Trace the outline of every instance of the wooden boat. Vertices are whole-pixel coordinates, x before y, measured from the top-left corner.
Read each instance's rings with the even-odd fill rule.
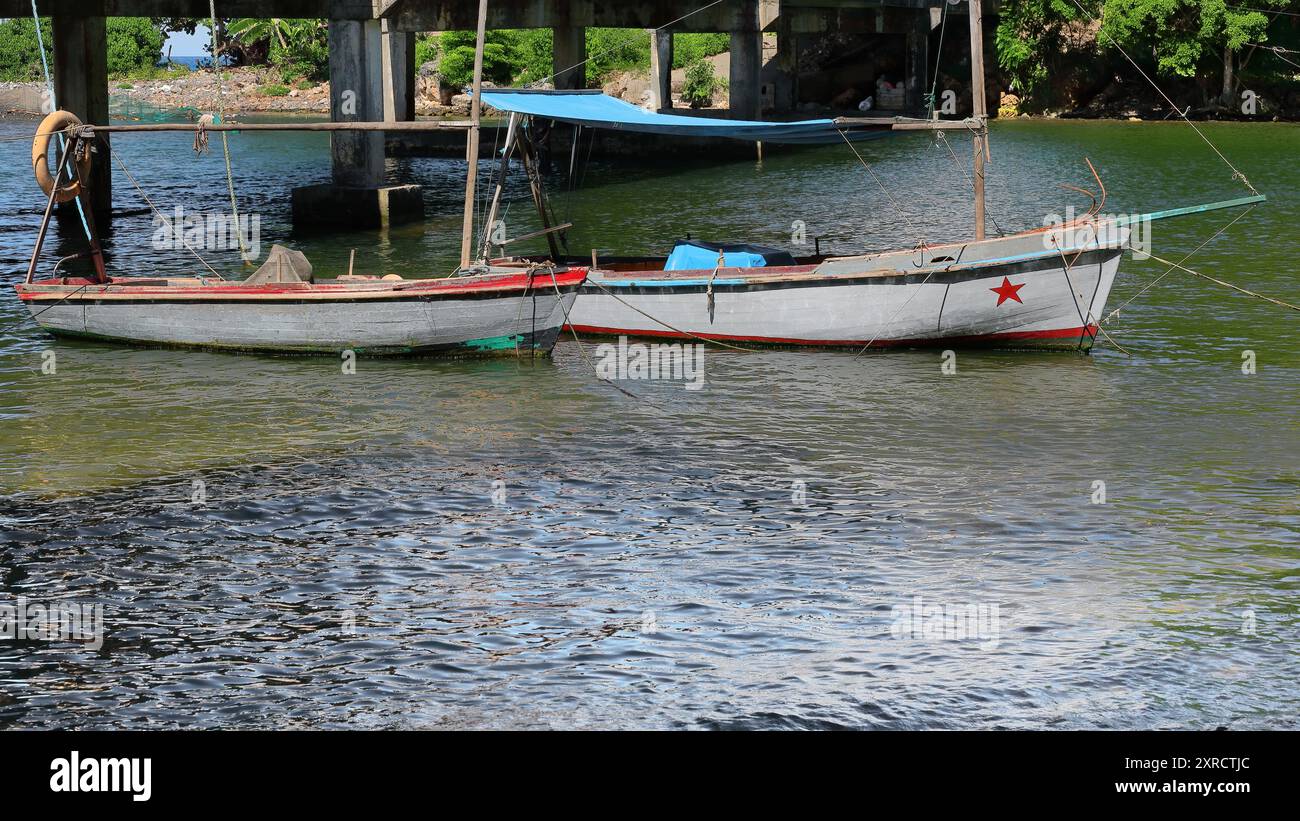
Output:
[[[869,345],[994,345],[1003,347],[1088,348],[1092,343],[1128,237],[1128,227],[1114,227],[1110,236],[1068,251],[1069,265],[1058,251],[1044,249],[1041,234],[862,256],[831,258],[805,264],[667,271],[645,269],[651,261],[605,263],[591,275],[570,315],[574,329],[584,334],[711,339],[775,345],[862,348]]]
[[[569,317],[575,331],[583,334],[712,339],[776,345],[829,347],[952,346],[1089,350],[1096,339],[1106,303],[1134,226],[1166,218],[1254,204],[1263,197],[1246,198],[1128,217],[1084,218],[1060,226],[990,239],[859,256],[791,258],[780,251],[770,255],[777,262],[759,267],[726,266],[727,246],[716,246],[721,263],[709,269],[664,270],[665,257],[606,260],[591,272]]]
[[[569,225],[552,227],[530,163],[530,130],[515,124],[518,117],[564,122],[580,127],[790,143],[844,142],[881,132],[932,129],[970,131],[973,136],[974,237],[970,241],[848,256],[795,256],[777,249],[697,242],[678,243],[668,257],[595,257],[570,317],[572,329],[582,334],[663,337],[799,346],[846,347],[935,345],[1089,349],[1095,340],[1122,257],[1135,230],[1154,220],[1263,202],[1261,195],[1135,216],[1101,217],[1106,191],[1100,180],[1088,215],[1061,225],[988,239],[985,233],[984,180],[987,140],[979,1],[972,0],[970,17],[974,111],[970,119],[955,121],[862,117],[770,123],[651,113],[592,92],[534,92],[495,88],[484,94],[489,106],[512,113],[505,151],[509,155],[515,135],[534,190],[533,195],[546,231],[560,233]],[[550,256],[533,258],[566,263],[583,259],[563,253],[550,232]]]
[[[473,276],[427,279],[347,277],[297,280],[229,282],[215,279],[112,277],[101,283],[87,277],[63,277],[38,280],[17,286],[18,296],[41,327],[52,334],[145,345],[175,346],[246,352],[333,353],[348,349],[366,355],[421,354],[486,355],[548,352],[555,344],[587,271],[578,267],[552,273],[533,268],[499,266]]]
[[[477,157],[486,0],[481,0],[471,122],[379,123],[366,122],[229,125],[219,123],[85,126],[69,112],[55,111],[40,124],[33,146],[33,170],[48,200],[25,281],[14,287],[36,323],[52,334],[135,344],[195,347],[232,351],[330,353],[346,350],[369,354],[546,354],[554,347],[587,271],[582,266],[472,263],[468,250],[472,226],[475,162],[469,162],[461,266],[452,277],[405,280],[398,276],[342,276],[318,280],[303,254],[275,245],[262,267],[244,281],[227,281],[212,271],[214,277],[110,277],[95,232],[88,199],[89,149],[97,133],[175,130],[388,130],[392,128],[467,128],[467,157]],[[54,204],[76,200],[84,220],[94,272],[83,276],[57,276],[59,265],[46,277],[35,276]],[[49,172],[47,153],[52,136],[65,141],[57,171]]]

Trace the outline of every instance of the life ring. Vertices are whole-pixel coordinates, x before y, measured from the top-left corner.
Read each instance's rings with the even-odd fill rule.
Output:
[[[39,125],[32,145],[32,157],[33,171],[38,184],[48,197],[56,184],[48,166],[48,148],[51,137],[55,134],[83,124],[72,112],[60,110],[47,115]],[[74,158],[76,166],[76,178],[69,181],[62,181],[55,193],[54,201],[60,203],[69,201],[79,196],[82,190],[82,181],[89,178],[91,167],[91,158],[87,152],[79,152],[82,156]]]

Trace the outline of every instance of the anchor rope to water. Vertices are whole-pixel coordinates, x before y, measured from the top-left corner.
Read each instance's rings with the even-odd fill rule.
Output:
[[[60,304],[67,299],[79,293],[87,288],[92,283],[86,283],[47,306],[38,311],[30,313],[21,317],[18,321],[10,323],[0,327],[5,331],[19,326],[26,322],[34,320],[48,310]]]
[[[559,289],[555,274],[554,266],[541,266],[534,267],[546,267],[551,279],[557,297],[557,301],[565,318],[565,325],[568,326],[575,340],[580,354],[586,363],[591,369],[597,380],[605,383],[626,396],[640,401],[640,397],[616,384],[613,381],[599,375],[599,371],[588,356],[580,338],[570,320],[567,308],[564,304],[562,294]]]
[[[1266,301],[1296,311],[1300,311],[1299,306],[1240,287],[1192,269],[1181,264],[1166,260],[1151,253],[1151,258],[1159,262],[1208,280],[1222,286]]]
[[[911,293],[908,297],[894,312],[890,317],[887,323],[881,326],[882,330],[887,325],[891,324],[897,317],[928,282],[937,268],[931,268],[925,277]],[[861,356],[880,336],[879,330],[858,352],[854,357]]]
[[[612,292],[599,282],[588,280],[587,284],[593,285],[616,301],[638,313],[655,323],[675,332],[697,340],[703,343],[713,344],[725,348],[747,352],[755,350],[754,348],[747,348],[727,343],[722,341],[701,336],[683,330],[669,324],[627,302]]]
[[[1083,323],[1084,333],[1087,333],[1088,325],[1093,320],[1092,311],[1092,305],[1088,305],[1088,316],[1084,319],[1083,310],[1079,308],[1079,300],[1074,297],[1074,281],[1070,277],[1070,270],[1083,254],[1082,246],[1075,254],[1073,260],[1065,261],[1065,250],[1057,243],[1056,236],[1052,236],[1052,242],[1061,256],[1061,261],[1065,263],[1065,281],[1070,287],[1070,296],[1074,301],[1074,308],[1079,314],[1079,321]],[[1116,342],[1114,336],[1107,334],[1099,319],[1097,323],[1097,331],[1111,344],[1126,356],[1131,357],[1132,355],[1127,348]],[[1097,231],[1095,223],[1089,222],[1092,227],[1093,235],[1096,235]],[[1092,341],[1096,342],[1096,335],[1092,335]],[[1081,338],[1078,342],[1084,342]]]
[[[1172,264],[1166,271],[1142,288],[1138,292],[1115,308],[1100,321],[1099,325],[1113,319],[1125,307],[1130,304],[1148,290],[1156,285],[1175,269]],[[1256,206],[1252,205],[1219,229],[1203,242],[1180,260],[1180,264],[1185,262],[1205,247],[1235,223],[1253,211]]]

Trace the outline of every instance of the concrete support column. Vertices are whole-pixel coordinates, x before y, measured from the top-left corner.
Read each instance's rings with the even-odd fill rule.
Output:
[[[729,108],[732,119],[756,120],[761,118],[761,98],[762,34],[756,30],[731,32],[729,91]]]
[[[673,51],[673,35],[671,31],[656,29],[650,31],[651,43],[651,84],[652,106],[657,109],[671,109],[673,105],[671,91],[671,75],[674,56]]]
[[[419,185],[384,186],[385,135],[381,131],[357,132],[331,132],[331,184],[297,187],[292,192],[293,225],[297,231],[378,228],[423,217],[423,200]],[[380,20],[329,20],[331,121],[383,121],[391,111],[393,120],[404,113],[407,94],[392,96],[385,78],[385,45]],[[392,75],[406,75],[407,57],[402,56],[400,72],[396,61],[391,61]],[[389,96],[391,107],[386,113],[385,95]],[[393,39],[405,39],[395,33]],[[414,84],[408,85],[413,95]]]
[[[384,95],[380,21],[330,20],[328,37],[331,108],[331,121],[376,121],[384,119]],[[380,186],[384,180],[384,140],[382,132],[331,132],[332,179],[337,186]]]
[[[382,52],[384,121],[411,121],[415,119],[416,86],[415,81],[415,32],[391,31],[391,20],[383,19],[381,30]]]
[[[54,51],[52,67],[56,105],[78,116],[84,123],[107,125],[109,117],[108,102],[106,22],[104,17],[76,17],[60,15],[52,17],[52,32]],[[98,150],[93,156],[90,185],[92,210],[97,216],[106,217],[111,213],[111,161],[108,148],[109,134],[97,136]],[[60,212],[76,212],[76,203],[70,202],[59,205]]]
[[[909,114],[918,115],[924,113],[924,95],[928,91],[927,78],[929,60],[928,49],[931,20],[931,16],[927,8],[914,12],[912,25],[907,32],[906,39],[907,51],[905,73],[905,104]]]
[[[584,27],[565,24],[553,26],[553,61],[554,85],[555,89],[581,89],[586,87],[586,43]]]
[[[779,111],[793,111],[798,105],[798,61],[797,36],[791,32],[789,25],[779,25],[777,33],[777,49],[774,64],[774,108]]]

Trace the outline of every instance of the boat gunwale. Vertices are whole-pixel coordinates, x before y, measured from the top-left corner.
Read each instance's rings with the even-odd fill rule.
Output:
[[[587,279],[587,268],[575,267],[554,273],[554,284],[550,273],[512,273],[397,281],[309,283],[289,283],[157,286],[127,284],[122,279],[99,286],[89,279],[79,278],[64,282],[39,281],[14,285],[18,297],[25,302],[65,301],[78,303],[83,301],[166,302],[182,301],[194,303],[240,302],[297,303],[419,299],[432,296],[485,295],[508,292],[575,288]],[[176,277],[188,281],[195,281],[192,277]]]

